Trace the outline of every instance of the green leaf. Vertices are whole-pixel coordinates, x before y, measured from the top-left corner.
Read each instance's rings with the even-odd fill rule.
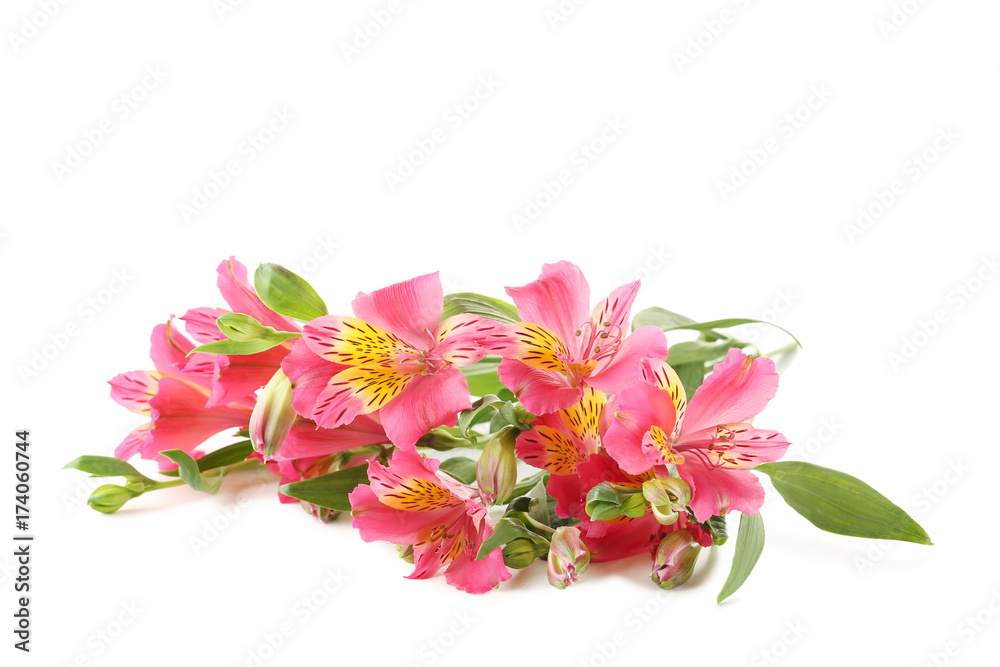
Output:
[[[181,450],[176,449],[159,452],[178,465],[180,478],[192,488],[210,494],[216,494],[222,485],[223,471],[207,475],[202,475],[196,461],[188,454]]]
[[[156,485],[155,481],[143,475],[130,464],[118,458],[111,457],[84,455],[64,465],[64,469],[76,469],[90,474],[94,477],[122,477],[132,480],[137,480]]]
[[[720,604],[738,590],[746,580],[752,571],[762,552],[765,540],[765,532],[762,518],[759,513],[754,515],[741,515],[732,568],[728,577],[717,598],[717,603]]]
[[[651,307],[645,309],[634,315],[632,322],[632,328],[635,329],[644,326],[655,326],[667,331],[683,327],[687,325],[696,324],[696,320],[687,317],[665,309],[657,307]]]
[[[515,487],[512,493],[512,497],[516,498],[521,496],[525,496],[540,483],[544,486],[548,484],[549,472],[543,471],[522,479]]]
[[[348,496],[357,486],[370,483],[367,474],[368,464],[363,464],[306,480],[287,484],[279,487],[279,493],[322,507],[340,511],[351,511],[351,506]]]
[[[445,472],[464,484],[475,484],[476,478],[477,462],[466,457],[453,457],[441,461],[439,469]]]
[[[477,362],[460,368],[467,380],[470,394],[477,396],[495,395],[505,388],[498,376],[499,357],[488,356]]]
[[[699,323],[686,317],[661,308],[652,307],[639,312],[633,319],[633,328],[650,325],[659,327],[665,331],[680,330],[705,331],[711,331],[715,329],[723,329],[748,324],[765,324],[779,329],[790,336],[801,348],[801,344],[796,337],[787,330],[774,323],[761,320],[746,318],[728,318]]]
[[[495,298],[468,292],[445,295],[442,320],[452,316],[465,313],[472,314],[503,323],[515,323],[520,321],[515,307],[511,304]]]
[[[723,359],[731,348],[740,346],[739,342],[729,339],[719,342],[709,342],[698,340],[678,343],[669,347],[667,361],[673,368],[688,364],[700,363],[704,366],[706,362]]]
[[[196,461],[198,468],[201,472],[242,462],[254,451],[250,440],[243,440],[207,454]],[[179,477],[179,469],[160,471],[162,475],[173,477]]]
[[[673,367],[684,387],[687,398],[690,399],[703,382],[706,375],[707,368],[704,362],[693,362],[678,365]]]
[[[777,491],[790,506],[820,529],[837,534],[869,538],[898,540],[928,545],[932,544],[925,530],[904,511],[864,482],[844,473],[805,462],[788,461],[762,464],[753,469],[768,474]]]
[[[257,269],[254,275],[254,285],[259,298],[272,310],[280,314],[297,319],[309,321],[328,314],[327,308],[322,299],[309,283],[294,273],[279,265],[271,263],[262,263]]]

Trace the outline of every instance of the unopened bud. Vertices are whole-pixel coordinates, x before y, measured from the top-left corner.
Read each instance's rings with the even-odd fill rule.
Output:
[[[670,525],[676,522],[680,513],[685,510],[691,499],[691,489],[687,482],[681,479],[672,477],[649,480],[643,483],[643,496],[651,505],[653,514],[659,523],[666,525]]]
[[[589,551],[581,539],[579,528],[575,527],[563,526],[556,529],[551,542],[548,559],[548,578],[550,585],[559,589],[563,589],[578,582],[580,576],[589,566],[591,556]]]
[[[546,546],[535,542],[528,538],[521,537],[513,540],[502,549],[502,553],[504,562],[509,568],[520,569],[529,566],[540,557],[544,556],[546,552]]]
[[[240,313],[226,313],[218,318],[216,324],[220,331],[230,340],[241,342],[256,340],[266,336],[269,328],[261,324],[253,317]]]
[[[477,465],[476,478],[484,501],[488,504],[506,501],[513,492],[517,479],[515,444],[519,430],[514,427],[506,427],[497,432],[487,443]]]
[[[141,492],[133,491],[124,487],[111,484],[103,485],[94,490],[88,500],[88,505],[95,510],[107,514],[114,513],[130,500],[141,495]]]
[[[654,562],[652,574],[652,580],[664,589],[671,589],[687,581],[692,574],[701,548],[687,529],[681,529],[670,534],[662,540],[654,556]]]
[[[587,494],[585,508],[588,515],[593,520],[610,520],[625,516],[633,518],[639,518],[645,515],[647,506],[646,501],[640,489],[615,485],[608,482],[602,482],[590,490]]]
[[[292,390],[290,381],[284,373],[279,369],[263,389],[252,412],[249,423],[250,438],[255,449],[267,459],[273,459],[297,418],[296,412],[292,406]]]

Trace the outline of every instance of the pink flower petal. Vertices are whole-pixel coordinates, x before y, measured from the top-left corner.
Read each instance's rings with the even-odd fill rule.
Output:
[[[640,376],[640,364],[645,358],[663,359],[667,357],[667,341],[664,333],[659,327],[647,326],[636,330],[625,338],[621,348],[603,368],[595,369],[595,373],[586,380],[588,384],[608,394],[616,394],[637,381]]]
[[[180,449],[189,452],[211,436],[233,427],[245,428],[249,422],[250,410],[227,407],[207,408],[203,406],[208,395],[199,387],[173,377],[162,377],[157,394],[150,402],[153,425],[151,437],[142,453],[144,458],[151,458],[156,453],[169,449]]]
[[[500,364],[498,370],[500,379],[518,398],[527,410],[534,414],[542,414],[565,409],[582,398],[584,393],[583,387],[573,387],[562,373],[532,368],[519,361],[505,358]]]
[[[443,311],[443,288],[437,271],[385,287],[367,294],[360,292],[351,304],[356,316],[383,328],[403,338],[408,344],[425,350],[433,343],[432,333],[436,330]]]
[[[690,505],[697,521],[704,522],[714,515],[720,515],[733,510],[748,514],[756,514],[764,500],[764,490],[756,476],[748,470],[733,469],[711,466],[696,460],[690,460],[678,468],[679,475],[692,487],[692,499]]]
[[[420,534],[427,529],[448,520],[455,514],[456,510],[451,508],[434,512],[411,512],[392,508],[383,504],[369,486],[361,485],[348,495],[352,508],[352,526],[359,530],[361,537],[365,542],[386,541],[396,544],[412,544],[417,541]]]
[[[790,444],[783,434],[777,431],[753,428],[750,424],[723,424],[718,426],[684,434],[676,446],[677,451],[682,453],[689,449],[700,449],[708,456],[726,460],[726,467],[751,468],[763,463],[777,461],[783,456]]]
[[[604,445],[608,453],[621,467],[628,474],[636,475],[647,471],[659,462],[645,451],[643,444],[646,435],[652,426],[658,426],[667,436],[673,432],[675,417],[674,403],[668,392],[643,382],[639,382],[623,390],[618,397],[615,414],[615,420],[609,427],[604,439]]]
[[[118,375],[108,382],[111,386],[111,398],[120,405],[137,414],[146,416],[150,415],[149,401],[156,395],[159,383],[160,373],[153,371],[132,371]]]
[[[505,329],[502,324],[470,314],[461,314],[449,318],[441,322],[435,333],[436,344],[433,351],[456,366],[464,366],[480,360],[486,353],[483,344],[494,340]]]
[[[150,437],[151,422],[147,422],[130,432],[114,451],[114,456],[120,459],[127,461],[145,449],[146,444]]]
[[[379,423],[370,416],[364,415],[357,418],[350,424],[333,429],[321,428],[310,422],[296,421],[289,432],[276,456],[280,460],[324,456],[368,445],[386,443],[388,439]]]
[[[501,549],[497,549],[481,560],[475,560],[476,553],[483,540],[479,540],[469,548],[463,550],[447,568],[445,577],[448,584],[464,592],[474,594],[481,594],[491,591],[501,583],[510,579],[512,575],[504,563]],[[484,539],[488,539],[491,529],[484,533]]]
[[[599,327],[605,322],[609,322],[613,327],[617,327],[623,334],[629,331],[630,311],[640,286],[639,280],[634,282],[621,286],[612,291],[609,296],[597,304],[591,315],[591,321]]]
[[[312,417],[318,397],[326,388],[331,378],[348,367],[328,362],[311,351],[305,340],[299,339],[294,344],[291,351],[281,362],[281,368],[292,383],[293,395],[293,407],[298,414],[308,418]]]
[[[217,326],[217,318],[230,311],[207,307],[199,307],[187,311],[180,319],[184,321],[187,333],[198,342],[202,344],[221,340],[225,337]]]
[[[399,447],[410,446],[431,429],[441,426],[455,426],[459,412],[472,407],[467,382],[461,371],[456,368],[451,368],[435,374],[417,375],[398,396],[384,404],[380,411],[381,421],[392,443]]]
[[[727,358],[715,366],[689,402],[682,426],[682,432],[686,433],[696,431],[719,424],[747,422],[763,410],[777,391],[778,377],[773,361],[766,358],[755,359],[736,348],[729,350]]]
[[[279,331],[300,331],[299,327],[293,321],[274,312],[263,303],[257,295],[249,280],[246,267],[232,257],[221,262],[217,269],[218,278],[217,285],[223,297],[233,312],[245,314],[254,318],[263,325],[272,327]]]
[[[151,335],[151,342],[150,355],[156,369],[162,373],[182,378],[205,388],[210,388],[212,380],[211,372],[203,366],[195,366],[188,369],[189,361],[187,354],[195,347],[193,343],[177,330],[171,319],[165,323],[155,326]]]
[[[209,407],[237,402],[253,407],[254,401],[251,395],[265,385],[280,367],[283,360],[288,354],[290,347],[283,344],[260,353],[249,355],[216,355],[216,368],[209,399],[207,405]]]
[[[589,319],[590,309],[590,287],[578,266],[566,261],[561,261],[554,264],[545,264],[538,279],[521,287],[507,287],[506,291],[518,309],[518,313],[522,321],[539,324],[555,332],[565,343],[570,344],[576,340],[575,332]]]

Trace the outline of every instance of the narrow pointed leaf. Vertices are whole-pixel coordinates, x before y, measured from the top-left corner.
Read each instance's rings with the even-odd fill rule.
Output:
[[[193,489],[214,495],[221,487],[223,472],[222,470],[204,475],[200,471],[197,463],[190,455],[183,451],[175,449],[159,452],[178,465],[178,471],[181,479]]]
[[[741,515],[739,528],[731,571],[724,585],[717,598],[717,603],[720,604],[738,590],[750,575],[763,550],[765,539],[765,532],[762,518],[759,513],[754,515]]]
[[[120,459],[112,457],[85,455],[77,458],[65,465],[63,469],[76,469],[88,473],[94,477],[121,477],[138,480],[154,485],[155,481],[143,475],[130,464]]]
[[[243,462],[254,451],[250,440],[243,440],[207,454],[196,461],[199,471],[203,472],[214,469]],[[160,471],[162,475],[173,477],[179,477],[179,469]]]
[[[748,324],[765,324],[779,329],[790,336],[801,348],[801,344],[795,336],[785,329],[774,323],[761,320],[746,318],[728,318],[699,323],[686,317],[661,308],[653,307],[639,312],[633,319],[633,328],[650,325],[659,327],[665,331],[679,330],[710,331],[717,329],[723,329]]]
[[[495,298],[468,292],[445,295],[442,320],[455,315],[466,313],[505,323],[515,323],[520,321],[515,307],[511,304]]]
[[[477,462],[466,457],[451,457],[440,462],[439,470],[443,471],[464,484],[474,484],[476,481]]]
[[[303,481],[291,483],[279,487],[279,493],[322,507],[340,511],[350,511],[351,507],[348,495],[359,485],[368,484],[369,480],[367,474],[368,464],[351,467]]]
[[[833,533],[859,537],[905,541],[928,545],[932,544],[925,530],[904,511],[870,486],[856,478],[844,473],[805,462],[787,461],[759,465],[754,470],[767,474],[778,492],[790,506],[820,529]]]

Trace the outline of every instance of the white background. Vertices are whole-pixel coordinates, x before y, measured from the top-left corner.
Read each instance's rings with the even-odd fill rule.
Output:
[[[48,2],[10,0],[1,16],[2,196],[0,259],[5,293],[2,506],[11,509],[14,429],[33,430],[33,648],[30,657],[12,650],[12,548],[0,548],[3,662],[38,665],[214,664],[302,665],[366,660],[379,665],[452,665],[514,660],[561,665],[703,662],[731,665],[939,664],[988,665],[1000,649],[1000,588],[988,486],[996,460],[997,223],[998,4],[984,1],[915,3],[869,2],[586,2],[555,22],[556,2],[403,2],[386,26],[367,25],[388,2],[293,2]],[[216,264],[232,254],[251,267],[264,260],[296,267],[316,285],[333,312],[346,313],[352,295],[439,268],[448,289],[493,293],[534,280],[543,262],[570,258],[585,270],[597,299],[628,278],[645,278],[636,308],[660,305],[701,320],[735,316],[775,318],[805,343],[759,425],[780,429],[795,442],[788,455],[854,473],[896,501],[926,527],[936,546],[876,543],[820,533],[769,493],[766,550],[745,588],[720,607],[714,597],[727,576],[733,541],[706,559],[687,587],[669,596],[649,583],[647,556],[590,568],[584,584],[561,593],[547,586],[542,562],[479,598],[449,589],[442,580],[410,581],[390,545],[361,543],[346,521],[326,527],[276,500],[274,485],[236,484],[214,498],[179,489],[143,497],[115,516],[98,515],[79,500],[96,484],[60,466],[81,453],[108,454],[139,419],[110,401],[106,381],[119,372],[148,367],[148,335],[153,325],[194,306],[223,305],[214,288]],[[433,135],[446,140],[393,190],[384,176]],[[224,188],[211,188],[212,176],[234,159],[240,170]],[[538,196],[565,169],[571,181],[554,200]],[[226,527],[201,551],[191,546],[213,521]],[[264,132],[276,109],[295,118],[273,136]],[[765,350],[786,342],[780,333],[749,331]],[[344,51],[366,27],[377,35],[350,57]],[[526,226],[512,221],[531,201],[543,206]],[[182,214],[206,188],[213,197],[195,216]],[[251,135],[271,141],[253,154],[246,143]],[[871,221],[857,226],[859,207],[873,211]],[[14,533],[8,510],[0,536]],[[303,597],[323,602],[304,614]],[[740,184],[723,198],[719,183]]]

